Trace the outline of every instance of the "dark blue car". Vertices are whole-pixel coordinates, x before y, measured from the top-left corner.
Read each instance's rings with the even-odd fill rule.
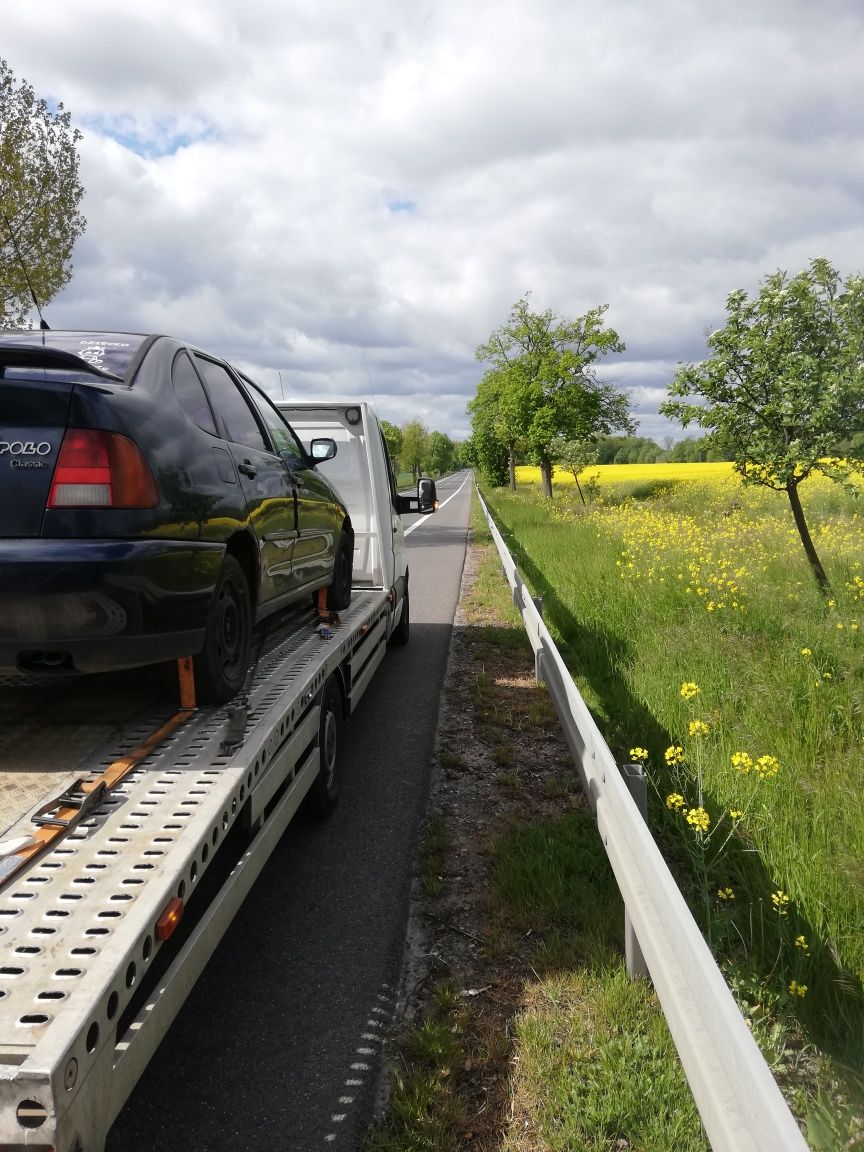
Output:
[[[86,673],[133,667],[193,655],[199,700],[228,700],[243,684],[249,662],[253,624],[269,614],[326,587],[330,609],[345,608],[350,600],[354,531],[343,503],[265,393],[219,358],[167,336],[120,333],[29,331],[0,333],[0,674]],[[336,452],[332,440],[312,445],[317,458]]]

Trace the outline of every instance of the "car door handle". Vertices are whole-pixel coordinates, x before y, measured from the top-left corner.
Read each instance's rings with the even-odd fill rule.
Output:
[[[238,466],[238,471],[249,478],[253,478],[257,476],[259,469],[248,460],[247,460]]]

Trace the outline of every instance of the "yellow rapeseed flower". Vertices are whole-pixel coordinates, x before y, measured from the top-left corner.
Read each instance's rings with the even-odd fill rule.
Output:
[[[772,904],[781,916],[787,916],[787,909],[790,899],[788,895],[782,890],[774,891],[771,896]]]
[[[687,823],[691,825],[697,832],[702,833],[707,832],[710,826],[710,815],[701,807],[689,809],[686,815]]]
[[[700,690],[698,684],[691,682],[683,682],[680,689],[680,696],[686,700],[694,699]]]
[[[733,767],[743,773],[748,773],[753,767],[753,762],[748,753],[739,751],[731,755],[731,762]]]
[[[709,725],[700,719],[695,719],[689,722],[688,732],[690,736],[698,736],[707,735],[709,731]]]
[[[809,946],[804,934],[796,936],[794,943],[796,947],[802,950],[805,954],[809,954]]]
[[[808,647],[803,647],[799,650],[802,656],[808,657],[812,655],[812,650]]]
[[[670,766],[679,766],[685,763],[686,757],[683,748],[677,745],[674,745],[667,748],[664,754],[665,761]]]
[[[642,747],[638,747],[631,748],[629,754],[632,760],[638,762],[644,762],[648,760],[649,756],[648,750]]]
[[[724,888],[718,889],[717,894],[718,899],[725,901],[731,901],[735,899],[735,893],[731,887],[726,887]]]
[[[666,797],[666,807],[671,811],[681,811],[684,807],[684,799],[681,794],[673,792]]]
[[[741,818],[744,814],[742,810],[730,809],[729,811],[729,815],[733,820],[737,820]]]
[[[755,766],[756,770],[762,779],[764,779],[775,775],[779,772],[780,764],[777,758],[771,755],[763,755],[757,759]]]
[[[789,992],[792,996],[803,997],[807,994],[808,988],[806,984],[799,984],[794,978],[789,985]]]

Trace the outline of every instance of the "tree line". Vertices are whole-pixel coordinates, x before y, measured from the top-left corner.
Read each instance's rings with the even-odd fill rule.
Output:
[[[398,472],[411,472],[414,483],[421,474],[438,476],[455,471],[464,465],[463,445],[452,440],[447,434],[434,430],[430,432],[420,420],[411,420],[399,426],[381,419],[381,425],[391,458]]]

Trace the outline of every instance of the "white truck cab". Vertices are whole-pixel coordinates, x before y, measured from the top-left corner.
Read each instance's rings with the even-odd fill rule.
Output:
[[[409,575],[401,514],[413,512],[428,514],[437,508],[435,485],[431,478],[420,478],[416,495],[408,496],[398,493],[395,473],[379,420],[368,403],[351,401],[329,403],[290,401],[277,404],[312,457],[316,456],[317,440],[333,440],[336,446],[336,453],[317,460],[317,466],[336,487],[349,512],[354,531],[353,588],[386,588],[391,596],[389,635],[393,644],[407,643],[409,623]]]

